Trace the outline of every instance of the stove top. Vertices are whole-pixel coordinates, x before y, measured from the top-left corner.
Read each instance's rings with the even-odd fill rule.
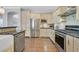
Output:
[[[78,37],[79,39],[79,31],[73,30],[56,30],[56,32],[59,32],[63,34],[68,34],[72,36]]]

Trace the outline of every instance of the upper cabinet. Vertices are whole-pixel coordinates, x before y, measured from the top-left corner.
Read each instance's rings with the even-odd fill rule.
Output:
[[[60,15],[64,13],[65,9],[65,7],[58,7],[56,11],[54,12],[53,13],[53,22],[56,23],[60,23],[65,21],[65,17],[60,17]]]
[[[53,17],[52,15],[53,21],[53,23],[57,23],[58,21],[58,17],[59,19],[58,15],[60,14],[60,8],[57,8],[56,11],[53,12]]]
[[[41,15],[40,13],[40,18],[43,19],[47,20],[47,23],[53,23],[52,14],[53,13],[42,13]]]
[[[62,6],[60,7],[61,11],[61,14],[60,12],[59,16],[64,17],[71,15],[76,13],[76,7],[74,6]]]
[[[57,16],[58,15],[61,14],[61,9],[62,8],[58,7],[55,12]]]
[[[69,16],[74,14],[78,15],[77,16],[77,19],[79,19],[78,13],[79,14],[78,10],[79,8],[77,6],[77,14],[76,13],[76,6],[60,6],[60,8],[59,6],[53,14],[54,23],[59,23],[63,22],[66,23],[67,19],[66,21],[67,16]]]
[[[57,8],[55,12],[57,16],[64,14],[66,12],[66,8],[68,7],[63,6],[61,6]]]
[[[79,6],[77,6],[76,9],[76,20],[79,21]]]
[[[58,15],[61,15],[66,12],[66,7],[64,6],[59,7],[60,9],[60,14]]]
[[[56,13],[53,13],[53,23],[55,23],[53,24],[58,23],[59,19],[59,18]]]

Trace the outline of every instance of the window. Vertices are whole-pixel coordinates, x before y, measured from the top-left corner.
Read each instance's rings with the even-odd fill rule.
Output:
[[[3,25],[3,16],[0,16],[0,27],[4,26]]]

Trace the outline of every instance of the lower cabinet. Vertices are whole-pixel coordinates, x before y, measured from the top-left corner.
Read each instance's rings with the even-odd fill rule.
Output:
[[[47,37],[47,30],[45,29],[40,29],[40,37]]]
[[[67,35],[66,38],[66,52],[73,52],[74,50],[74,37],[69,35]]]
[[[56,31],[52,30],[50,32],[50,38],[55,44],[55,32]]]
[[[40,29],[40,37],[49,37],[55,44],[55,31],[51,29]]]
[[[79,52],[79,38],[74,37],[69,35],[67,35],[66,38],[66,52]]]
[[[79,38],[74,38],[74,52],[79,52]]]

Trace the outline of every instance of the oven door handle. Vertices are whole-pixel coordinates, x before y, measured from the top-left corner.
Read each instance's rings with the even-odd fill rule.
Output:
[[[68,41],[68,46],[69,44],[69,39]]]
[[[61,37],[65,38],[66,36],[66,34],[62,33],[64,34],[60,33],[57,33],[57,31],[55,34]]]

